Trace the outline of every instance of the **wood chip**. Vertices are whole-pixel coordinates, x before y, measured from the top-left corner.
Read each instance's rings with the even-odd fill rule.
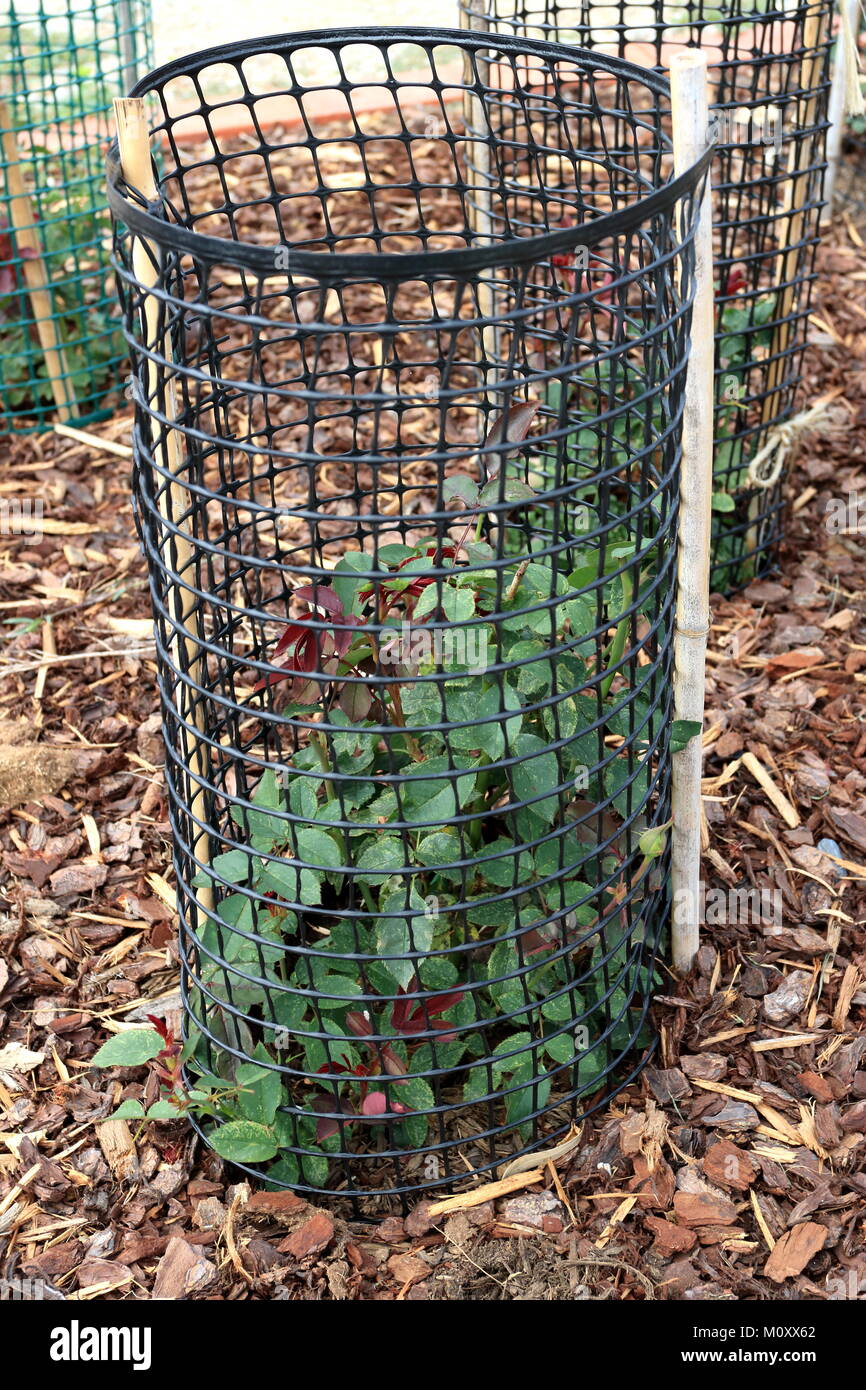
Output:
[[[628,1197],[621,1202],[598,1239],[594,1243],[596,1248],[600,1250],[604,1248],[610,1240],[617,1227],[631,1211],[639,1198],[635,1195]]]
[[[431,1203],[428,1214],[433,1217],[473,1207],[487,1201],[491,1201],[531,1185],[544,1180],[544,1170],[539,1167],[526,1172],[485,1184],[472,1191],[460,1194]]]
[[[803,1142],[802,1137],[795,1127],[790,1124],[783,1115],[763,1099],[751,1093],[716,1082],[705,1081],[698,1078],[693,1078],[693,1084],[705,1090],[750,1104],[769,1121],[775,1130],[788,1137],[790,1142],[799,1144]]]
[[[801,822],[797,811],[785,795],[777,786],[756,756],[750,752],[745,752],[742,757],[742,763],[752,775],[761,787],[772,804],[790,829],[797,829]]]
[[[756,1192],[752,1189],[749,1194],[750,1200],[755,1217],[762,1234],[770,1252],[772,1252],[776,1243],[768,1226],[759,1202]]]
[[[821,1041],[821,1035],[817,1033],[802,1033],[773,1039],[764,1039],[752,1041],[749,1045],[754,1052],[761,1053],[798,1047]]]
[[[854,965],[849,963],[846,967],[840,987],[832,1021],[835,1032],[844,1032],[853,997],[857,992],[861,983],[860,973]]]
[[[123,1178],[129,1176],[135,1167],[136,1155],[134,1140],[126,1120],[110,1118],[96,1126],[97,1137],[104,1156],[115,1176]]]
[[[764,1267],[764,1275],[776,1283],[782,1283],[785,1279],[795,1277],[800,1274],[812,1258],[823,1249],[828,1236],[828,1231],[824,1226],[813,1222],[805,1222],[796,1226],[781,1237],[775,1245]]]

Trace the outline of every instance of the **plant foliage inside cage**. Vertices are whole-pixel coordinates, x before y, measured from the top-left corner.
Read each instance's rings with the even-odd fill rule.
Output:
[[[186,1062],[202,1133],[221,1154],[274,1183],[347,1195],[365,1203],[449,1184],[557,1135],[636,1074],[651,1042],[646,1020],[665,908],[671,752],[694,731],[673,725],[671,685],[681,419],[691,293],[693,219],[702,166],[671,176],[665,81],[625,63],[519,39],[487,41],[457,31],[365,31],[237,43],[158,70],[142,82],[164,150],[158,216],[151,194],[127,186],[116,150],[109,159],[109,190],[136,395],[136,496],[156,615],[187,1010]],[[173,115],[178,78],[204,91],[208,68],[233,68],[255,118],[244,62],[264,52],[282,60],[299,121],[235,147],[217,134],[218,103]],[[474,231],[476,197],[461,117],[465,92],[512,103],[510,130],[485,136],[492,176],[487,234]],[[303,64],[312,50],[328,56],[347,114],[340,124],[321,118]],[[530,97],[516,79],[529,52],[539,78]],[[586,154],[602,124],[606,154]]]

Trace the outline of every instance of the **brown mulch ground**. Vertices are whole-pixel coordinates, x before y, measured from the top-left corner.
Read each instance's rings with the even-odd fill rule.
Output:
[[[703,873],[709,888],[781,893],[781,914],[708,927],[694,976],[670,982],[654,1006],[661,1047],[642,1079],[586,1125],[578,1148],[546,1180],[509,1197],[431,1219],[425,1207],[375,1227],[353,1226],[288,1194],[252,1193],[182,1126],[153,1125],[136,1141],[123,1123],[94,1124],[112,1110],[121,1081],[88,1070],[109,1023],[176,1011],[178,972],[155,676],[144,571],[132,528],[126,462],[54,434],[11,442],[1,495],[45,498],[45,538],[4,537],[1,548],[0,839],[4,906],[0,924],[0,1276],[36,1279],[42,1292],[68,1298],[789,1300],[866,1297],[866,700],[866,554],[861,537],[825,526],[827,501],[866,496],[866,249],[854,224],[844,219],[829,232],[821,255],[803,400],[841,386],[826,427],[804,445],[792,477],[788,536],[780,575],[714,607],[706,746],[708,844]],[[97,431],[108,441],[128,441],[129,418],[120,416]],[[834,840],[842,867],[817,846]]]

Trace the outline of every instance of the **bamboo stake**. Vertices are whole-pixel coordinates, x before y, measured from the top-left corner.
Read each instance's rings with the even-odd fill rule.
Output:
[[[769,428],[774,424],[778,408],[777,397],[782,387],[785,368],[785,354],[790,342],[792,327],[789,317],[792,311],[797,287],[795,281],[807,216],[805,204],[811,167],[816,151],[816,133],[809,138],[792,142],[788,166],[789,177],[784,189],[782,214],[777,225],[777,246],[780,254],[779,289],[774,315],[777,322],[771,345],[766,394],[762,405],[762,427]],[[819,96],[818,87],[823,59],[822,50],[827,34],[829,18],[822,0],[805,16],[802,44],[804,51],[800,66],[799,87],[807,95],[798,101],[796,122],[798,131],[815,125]],[[757,526],[760,498],[758,494],[750,504],[750,527],[746,539],[746,555],[756,552],[760,539]]]
[[[131,0],[117,0],[117,20],[119,32],[119,44],[122,62],[121,71],[121,91],[126,96],[136,79],[136,53],[135,26]]]
[[[173,551],[175,572],[180,576],[196,567],[191,521],[185,514],[189,495],[180,480],[183,463],[182,435],[170,428],[155,446],[156,460],[173,481],[160,492],[159,506],[165,522],[176,521],[177,532],[166,531],[161,543],[167,552]],[[151,164],[150,140],[142,98],[119,98],[113,103],[123,179],[150,203],[159,199]],[[206,801],[203,783],[205,772],[200,745],[184,725],[181,735],[190,776],[190,806],[193,822],[191,850],[204,868],[210,865],[208,833],[195,823],[207,824]],[[194,597],[188,588],[176,586],[174,598],[176,630],[175,642],[185,655],[189,680],[196,685],[204,685],[201,646],[186,628],[194,612]],[[159,252],[153,244],[137,237],[132,248],[133,272],[146,291],[157,285],[159,274]],[[160,306],[155,294],[145,293],[145,322],[148,344],[160,351],[165,363],[171,363],[171,347],[166,333],[159,344]],[[201,706],[182,682],[180,689],[181,714],[200,732],[204,734],[204,720]],[[212,884],[197,890],[198,924],[202,929],[214,907]],[[170,377],[164,383],[166,418],[177,419],[175,384]],[[156,364],[148,359],[145,369],[147,396],[152,397],[157,390],[158,374]]]
[[[714,311],[711,189],[707,174],[695,232],[695,289],[683,418],[678,549],[678,588],[674,642],[674,718],[702,722],[704,711],[704,681],[707,638],[709,630],[709,591],[713,449]],[[696,737],[672,757],[672,945],[674,969],[684,972],[691,968],[699,943],[701,800],[701,739]],[[673,56],[670,67],[675,172],[685,172],[704,154],[708,140],[709,121],[706,54],[689,49]]]
[[[852,89],[859,88],[859,69],[856,39],[860,17],[860,0],[840,0],[839,6],[841,22],[837,35],[832,82],[828,104],[827,165],[824,192],[825,204],[822,210],[822,219],[831,217],[834,191],[847,115],[854,114],[851,110]]]
[[[490,147],[482,132],[491,130],[482,99],[476,93],[466,90],[463,99],[464,126],[467,138],[467,163],[471,153],[474,174],[478,179],[473,198],[467,198],[467,216],[475,244],[493,244],[493,238]],[[483,355],[488,363],[498,361],[498,328],[491,324],[481,330],[481,343]],[[479,314],[485,318],[492,318],[496,304],[492,286],[482,277],[477,288]],[[486,32],[490,29],[487,15],[473,23],[472,13],[460,6],[460,26],[471,32]],[[472,69],[471,57],[467,52],[464,64],[464,81],[468,84],[471,79]],[[486,273],[492,275],[496,273],[491,270]]]
[[[78,415],[61,337],[58,330],[55,308],[35,217],[22,172],[22,164],[8,106],[0,99],[0,125],[3,129],[1,138],[10,220],[17,248],[22,257],[23,274],[58,416],[63,423]]]

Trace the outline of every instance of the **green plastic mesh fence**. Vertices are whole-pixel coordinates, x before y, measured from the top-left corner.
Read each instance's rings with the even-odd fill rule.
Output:
[[[125,92],[150,61],[150,0],[0,0],[0,434],[38,429],[54,416],[84,423],[103,415],[117,391],[125,351],[116,315],[114,289],[109,264],[110,234],[103,189],[105,148],[111,134],[112,98]]]

